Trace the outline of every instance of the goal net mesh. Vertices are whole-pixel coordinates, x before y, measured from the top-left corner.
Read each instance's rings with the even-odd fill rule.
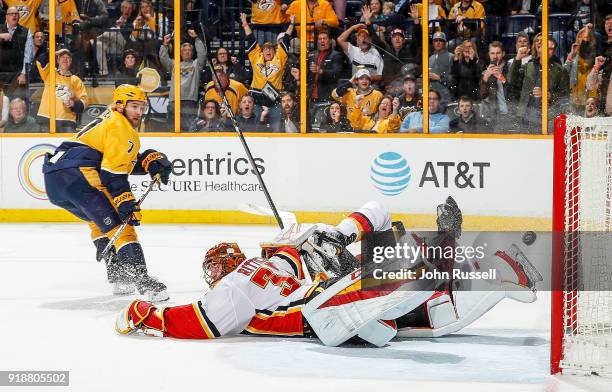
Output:
[[[565,147],[565,179],[564,316],[563,357],[560,365],[566,373],[595,373],[603,375],[612,375],[612,243],[610,234],[612,230],[611,209],[612,183],[612,119],[602,118],[588,119],[569,115],[566,122]]]

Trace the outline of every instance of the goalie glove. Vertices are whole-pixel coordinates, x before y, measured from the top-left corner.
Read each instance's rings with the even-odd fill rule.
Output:
[[[343,234],[333,227],[328,225],[318,224],[317,228],[302,246],[300,252],[311,274],[314,275],[322,273],[331,278],[341,277],[346,275],[359,267],[359,263],[351,253],[346,248],[354,239]]]
[[[460,238],[462,231],[462,213],[454,199],[450,196],[448,196],[444,204],[437,205],[437,217],[438,233],[445,233],[456,239]]]
[[[144,171],[150,174],[151,178],[155,178],[155,176],[159,174],[161,182],[165,185],[167,185],[169,181],[169,177],[172,171],[172,163],[168,159],[166,155],[160,152],[151,149],[145,151],[139,155],[139,161],[140,165]]]
[[[115,327],[116,331],[120,334],[126,335],[141,331],[145,334],[154,336],[163,337],[165,331],[164,314],[165,308],[158,309],[151,303],[139,300],[135,300],[120,312],[116,318]]]

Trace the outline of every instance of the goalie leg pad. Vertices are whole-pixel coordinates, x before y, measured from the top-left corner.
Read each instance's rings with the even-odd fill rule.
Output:
[[[352,337],[359,334],[361,329],[369,323],[380,319],[388,312],[406,314],[418,306],[433,294],[432,282],[424,280],[418,280],[403,282],[398,281],[397,286],[388,288],[389,291],[361,291],[360,270],[356,270],[335,283],[304,306],[302,312],[309,324],[323,344],[330,346],[340,345]],[[363,331],[366,336],[367,331]]]
[[[373,320],[360,329],[358,336],[362,339],[378,347],[384,347],[397,333],[397,329],[395,321],[391,320]]]

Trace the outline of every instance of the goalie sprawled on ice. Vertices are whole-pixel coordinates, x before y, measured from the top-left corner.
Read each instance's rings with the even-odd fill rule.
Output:
[[[116,321],[116,329],[120,334],[141,333],[157,336],[191,339],[208,339],[237,334],[277,336],[317,337],[326,345],[336,346],[356,336],[380,347],[396,336],[439,336],[457,331],[474,321],[506,297],[525,302],[535,301],[535,283],[542,278],[515,243],[492,254],[477,263],[464,263],[463,268],[471,269],[496,268],[501,272],[495,281],[487,281],[469,291],[450,291],[449,282],[420,279],[404,280],[384,287],[384,291],[361,289],[360,270],[357,259],[346,250],[346,246],[361,239],[364,233],[375,231],[397,232],[397,227],[392,227],[389,212],[377,202],[369,202],[335,226],[317,225],[297,235],[290,229],[282,232],[277,241],[262,244],[262,257],[247,259],[236,243],[222,243],[210,249],[206,254],[203,264],[205,279],[212,289],[193,304],[158,308],[150,302],[136,300],[120,312]],[[462,215],[455,201],[449,197],[445,204],[438,206],[438,234],[433,238],[421,238],[412,233],[409,237],[418,242],[454,245],[461,234]],[[447,269],[453,266],[454,260],[426,258],[414,264],[413,269]]]

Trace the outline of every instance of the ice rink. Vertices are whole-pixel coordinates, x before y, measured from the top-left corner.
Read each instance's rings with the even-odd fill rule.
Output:
[[[324,347],[317,340],[244,337],[237,336],[210,341],[186,341],[136,336],[118,336],[113,327],[116,314],[135,297],[113,297],[106,281],[104,264],[95,262],[95,252],[85,224],[1,224],[0,232],[0,370],[70,370],[70,386],[51,390],[98,391],[315,391],[395,390],[400,391],[612,391],[612,382],[592,377],[552,377],[548,375],[550,293],[539,293],[539,299],[531,305],[506,300],[469,328],[457,334],[443,338],[393,341],[385,348],[357,346]],[[237,241],[247,256],[259,255],[258,242],[273,238],[277,230],[270,226],[184,225],[143,225],[138,230],[145,252],[150,273],[167,284],[171,300],[168,305],[190,303],[205,292],[201,263],[205,250],[218,242]],[[32,386],[14,390],[36,390]],[[0,391],[12,389],[0,386]]]

